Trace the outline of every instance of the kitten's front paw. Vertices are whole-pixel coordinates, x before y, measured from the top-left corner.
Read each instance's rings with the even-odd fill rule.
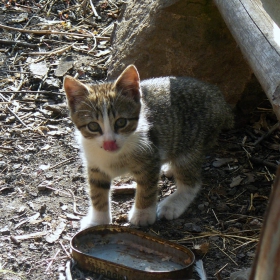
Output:
[[[90,207],[87,215],[81,219],[80,224],[80,230],[81,230],[94,226],[99,225],[110,224],[111,222],[111,217],[109,212],[105,212],[97,211]]]
[[[131,224],[138,226],[146,226],[150,225],[154,223],[156,219],[156,206],[152,206],[148,208],[144,209],[137,209],[134,204],[131,210],[129,216],[129,220]]]

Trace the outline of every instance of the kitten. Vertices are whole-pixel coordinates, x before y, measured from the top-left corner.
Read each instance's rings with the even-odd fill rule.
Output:
[[[100,224],[107,224],[111,222],[110,199],[110,187],[112,179],[128,172],[132,174],[137,184],[135,203],[128,218],[132,224],[142,226],[153,224],[157,217],[170,220],[178,218],[188,207],[198,192],[201,186],[201,167],[205,154],[214,143],[219,133],[222,128],[229,128],[234,124],[231,112],[221,93],[216,87],[189,77],[165,77],[146,80],[141,82],[136,67],[130,64],[123,72],[116,81],[92,86],[86,85],[69,76],[64,78],[64,87],[67,97],[71,117],[78,131],[82,148],[86,161],[88,175],[90,204],[88,215],[81,220],[81,229]],[[169,164],[176,181],[177,191],[156,206],[158,192],[157,185],[161,168],[165,162]]]

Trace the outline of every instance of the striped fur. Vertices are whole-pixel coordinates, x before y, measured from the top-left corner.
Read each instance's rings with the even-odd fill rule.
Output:
[[[132,65],[127,67],[118,79],[114,82],[90,86],[83,84],[69,76],[65,77],[64,86],[67,96],[71,117],[78,130],[79,139],[88,169],[89,194],[91,202],[88,214],[81,223],[81,228],[111,222],[110,205],[110,183],[112,179],[130,171],[137,183],[135,202],[130,214],[130,223],[143,226],[153,223],[156,219],[157,184],[162,164],[169,163],[177,184],[177,191],[168,198],[160,203],[157,209],[158,218],[175,219],[181,215],[192,201],[200,188],[201,180],[200,169],[206,152],[214,144],[218,134],[222,128],[231,127],[233,123],[231,113],[220,92],[215,86],[209,85],[192,78],[182,77],[169,77],[146,80],[141,83],[136,68]]]

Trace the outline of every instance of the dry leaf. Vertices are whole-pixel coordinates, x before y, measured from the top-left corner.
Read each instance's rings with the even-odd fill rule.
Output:
[[[61,221],[56,228],[55,231],[47,235],[45,238],[48,243],[54,243],[58,238],[59,240],[59,238],[61,234],[64,230],[66,226],[66,224],[62,221]]]

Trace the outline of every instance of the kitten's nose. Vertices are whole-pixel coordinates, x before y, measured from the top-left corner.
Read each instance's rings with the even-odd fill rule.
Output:
[[[116,143],[115,141],[105,141],[104,140],[103,145],[104,150],[109,151],[115,151],[119,148]]]

